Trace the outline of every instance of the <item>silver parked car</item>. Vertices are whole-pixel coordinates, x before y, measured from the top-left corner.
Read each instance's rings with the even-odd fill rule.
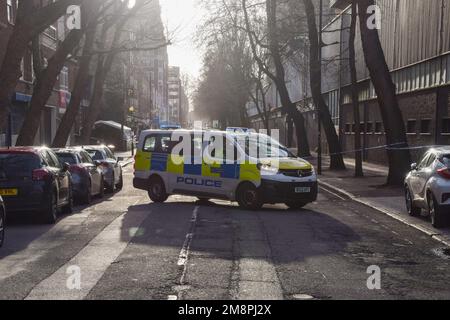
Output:
[[[0,195],[0,248],[2,247],[4,242],[5,236],[6,215],[6,213],[2,197]]]
[[[64,149],[54,149],[55,152],[62,163],[67,163],[71,166],[69,170],[72,176],[74,198],[81,204],[90,204],[92,200],[92,196],[97,196],[102,199],[104,193],[104,180],[103,171],[101,168],[101,163],[98,161],[94,161],[85,149],[77,148],[68,148]]]
[[[122,167],[120,163],[123,159],[117,158],[107,146],[101,145],[99,146],[83,146],[83,149],[87,151],[93,160],[99,162],[102,169],[106,188],[107,192],[112,193],[117,189],[120,190],[123,188],[123,178]]]
[[[424,155],[418,164],[413,164],[411,168],[412,170],[405,179],[405,186],[406,204],[408,212],[411,216],[416,216],[421,214],[422,210],[426,210],[431,217],[432,223],[435,228],[442,228],[448,224],[450,215],[450,147],[441,147],[431,149]]]

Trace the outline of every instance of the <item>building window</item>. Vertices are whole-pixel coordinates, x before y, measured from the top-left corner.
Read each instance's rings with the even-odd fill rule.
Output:
[[[368,122],[366,125],[366,133],[371,134],[373,133],[373,124],[372,122]]]
[[[14,13],[13,0],[7,0],[7,18],[9,23],[13,24],[14,22]]]
[[[450,134],[450,118],[446,118],[442,120],[442,133],[445,134]]]
[[[55,26],[51,25],[51,26],[47,28],[44,32],[44,34],[45,34],[49,37],[55,40],[57,40],[57,28]]]
[[[417,132],[417,121],[415,120],[408,120],[407,125],[407,133],[410,134],[416,134]]]
[[[375,133],[377,134],[381,134],[383,129],[383,127],[382,122],[376,122],[375,125]]]
[[[345,125],[345,133],[348,134],[352,133],[352,125],[348,123]]]
[[[60,83],[60,89],[65,90],[67,91],[69,88],[69,82],[68,69],[67,67],[63,67],[63,69],[62,69],[59,77]]]
[[[421,121],[421,134],[431,134],[431,119],[425,119]]]

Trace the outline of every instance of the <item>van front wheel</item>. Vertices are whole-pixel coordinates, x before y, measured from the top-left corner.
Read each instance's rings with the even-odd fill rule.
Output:
[[[167,195],[164,183],[161,178],[157,177],[152,177],[149,182],[149,186],[148,193],[151,200],[156,203],[161,203],[165,202],[168,198],[168,193]]]
[[[249,183],[245,183],[238,188],[236,195],[237,201],[240,207],[246,210],[257,210],[262,208],[263,204],[261,198],[260,192],[253,184]]]

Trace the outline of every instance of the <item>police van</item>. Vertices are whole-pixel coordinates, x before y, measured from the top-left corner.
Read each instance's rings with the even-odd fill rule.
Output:
[[[285,203],[289,208],[298,209],[316,200],[318,193],[317,177],[313,166],[308,162],[293,155],[289,150],[267,135],[255,133],[234,133],[217,131],[189,130],[148,130],[141,133],[135,158],[133,183],[135,188],[147,191],[151,200],[157,203],[165,202],[170,195],[183,195],[196,197],[200,200],[219,199],[235,201],[244,209],[255,210],[266,204]]]

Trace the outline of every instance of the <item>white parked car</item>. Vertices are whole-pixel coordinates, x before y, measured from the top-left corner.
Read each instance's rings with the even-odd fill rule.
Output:
[[[411,216],[416,216],[421,214],[422,210],[426,210],[430,216],[434,227],[441,228],[447,225],[450,219],[450,146],[430,149],[422,158],[418,164],[413,164],[411,168],[412,170],[405,179],[405,190],[406,204],[408,212]]]

